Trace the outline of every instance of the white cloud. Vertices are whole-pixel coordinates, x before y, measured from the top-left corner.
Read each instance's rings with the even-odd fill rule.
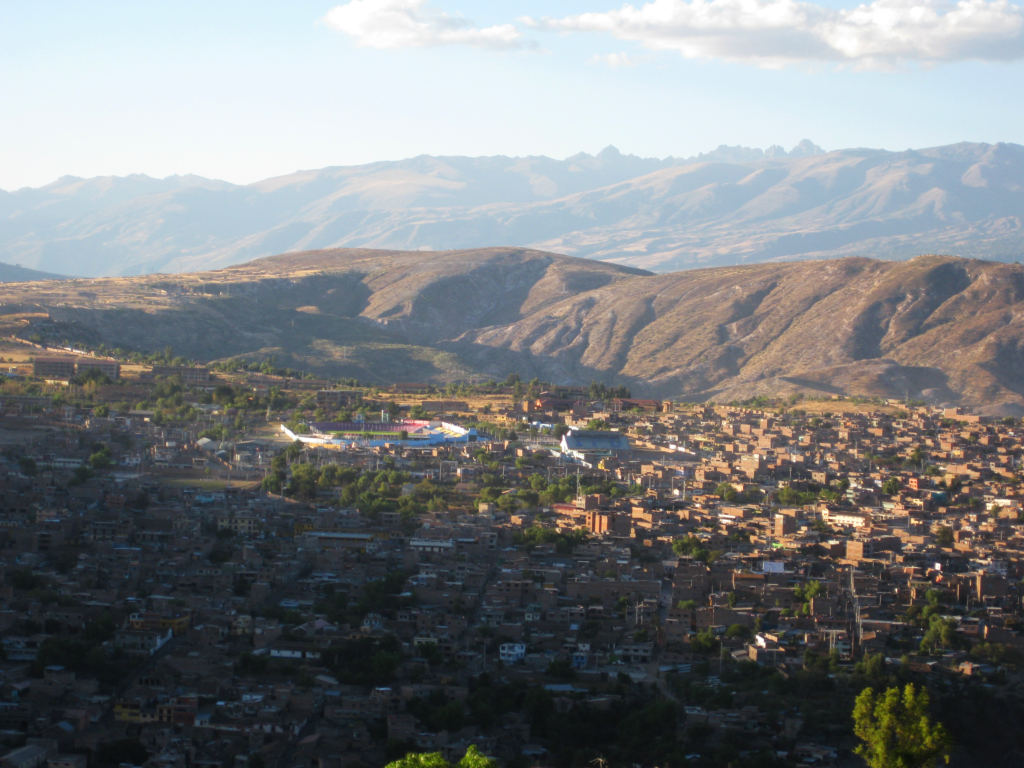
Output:
[[[941,0],[879,0],[851,9],[835,9],[794,0],[655,0],[638,7],[627,4],[617,10],[582,14],[562,18],[522,19],[530,27],[567,32],[601,32],[657,50],[674,50],[688,58],[714,58],[752,62],[769,67],[809,61],[850,63],[864,68],[889,68],[906,61],[927,64],[967,60],[1006,61],[1024,59],[1024,8],[1004,0],[964,0],[954,3]]]
[[[631,56],[624,52],[618,52],[604,55],[595,55],[588,60],[588,64],[597,65],[604,65],[612,68],[631,67],[653,60],[651,56]]]
[[[323,19],[329,27],[352,36],[358,46],[385,49],[462,45],[492,50],[507,50],[527,47],[522,38],[522,33],[511,23],[482,28],[478,28],[458,14],[453,15],[426,5],[426,0],[352,0],[330,10]]]

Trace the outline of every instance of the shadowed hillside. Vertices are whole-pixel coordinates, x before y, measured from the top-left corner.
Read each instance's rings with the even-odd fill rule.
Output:
[[[241,355],[255,361],[272,354],[283,364],[380,383],[506,376],[510,371],[564,383],[612,382],[629,384],[636,393],[673,398],[726,400],[793,392],[923,398],[931,402],[1024,403],[1024,267],[935,255],[897,263],[857,258],[707,269],[661,275],[526,249],[492,248],[449,252],[402,252],[359,249],[315,251],[273,257],[218,271],[181,275],[58,281],[0,287],[6,313],[46,312],[50,318],[20,330],[141,351],[173,346],[177,353],[205,361]]]

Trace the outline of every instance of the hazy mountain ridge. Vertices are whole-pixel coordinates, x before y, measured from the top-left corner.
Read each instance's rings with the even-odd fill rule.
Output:
[[[808,141],[789,152],[726,147],[692,158],[644,159],[607,149],[595,156],[581,154],[560,161],[542,157],[427,157],[301,172],[242,186],[192,177],[64,179],[40,189],[0,194],[0,260],[67,274],[133,274],[159,271],[174,272],[221,267],[276,253],[343,246],[401,249],[461,249],[496,243],[531,247],[622,263],[662,272],[691,267],[858,254],[905,259],[924,251],[1013,260],[1024,250],[1024,148],[1012,144],[964,144],[898,153],[861,149],[823,153]]]
[[[15,265],[0,263],[0,283],[13,282],[30,282],[48,280],[58,280],[65,279],[63,276],[39,271],[25,268],[19,265]]]
[[[0,301],[6,313],[46,310],[63,338],[151,351],[171,344],[178,353],[204,361],[236,356],[258,361],[272,354],[283,364],[379,383],[407,380],[447,381],[518,374],[564,383],[587,384],[593,380],[628,384],[636,394],[698,400],[727,400],[797,392],[923,398],[932,403],[959,402],[976,405],[1024,404],[1024,266],[929,255],[902,262],[852,258],[703,269],[657,275],[615,265],[526,249],[490,248],[427,253],[347,249],[285,254],[217,271],[172,275],[0,285]]]

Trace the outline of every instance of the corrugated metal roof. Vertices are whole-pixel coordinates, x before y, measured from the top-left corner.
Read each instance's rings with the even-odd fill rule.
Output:
[[[607,451],[630,450],[629,442],[626,436],[618,432],[596,431],[568,432],[563,438],[563,444],[566,449],[581,451]]]

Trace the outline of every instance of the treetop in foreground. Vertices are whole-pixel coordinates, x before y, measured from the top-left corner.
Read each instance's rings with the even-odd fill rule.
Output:
[[[877,695],[872,688],[865,688],[857,698],[854,711],[854,732],[864,742],[854,750],[872,768],[927,768],[934,765],[940,757],[948,764],[951,738],[941,723],[932,723],[928,712],[929,698],[924,688],[919,690],[909,683],[902,692],[895,686]]]
[[[450,763],[439,753],[409,753],[404,757],[387,765],[386,768],[498,768],[497,762],[481,753],[475,745],[471,745],[462,759],[454,766]]]

